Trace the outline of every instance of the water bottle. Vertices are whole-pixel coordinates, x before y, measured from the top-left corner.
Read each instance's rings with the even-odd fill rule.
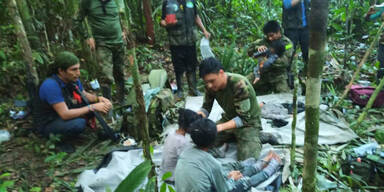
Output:
[[[211,49],[209,44],[209,40],[207,38],[203,37],[200,42],[200,49],[203,60],[204,59],[211,57],[214,57],[214,55]]]
[[[356,154],[361,157],[361,156],[372,155],[379,146],[376,142],[371,142],[373,143],[368,143],[358,147],[354,148],[353,149]]]
[[[0,130],[0,143],[5,142],[3,141],[8,141],[10,139],[10,135],[8,131],[6,130]]]

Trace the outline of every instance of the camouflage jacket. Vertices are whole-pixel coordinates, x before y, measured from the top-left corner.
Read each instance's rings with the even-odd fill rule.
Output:
[[[195,19],[197,15],[196,0],[165,0],[163,3],[163,11],[172,8],[172,12],[174,12],[176,16],[177,22],[175,26],[171,26],[166,28],[168,33],[169,41],[170,45],[175,46],[194,45],[197,40],[197,32],[196,28]],[[164,12],[163,15],[167,15]]]
[[[228,78],[226,87],[222,90],[216,92],[210,91],[206,89],[202,108],[210,113],[215,99],[225,112],[225,116],[230,119],[240,118],[241,124],[245,127],[258,127],[260,120],[260,110],[259,105],[257,101],[256,94],[251,84],[244,76],[237,74],[230,73],[226,73]],[[236,123],[237,127],[239,125]]]
[[[277,59],[276,60],[268,69],[264,70],[262,74],[260,74],[262,80],[263,79],[269,81],[273,81],[273,82],[287,79],[287,72],[289,65],[290,59],[293,53],[293,44],[289,38],[285,36],[282,36],[282,41],[283,41],[285,45],[285,49],[286,49],[283,55]],[[255,42],[253,46],[257,49],[257,47],[264,45],[268,48],[272,47],[271,46],[270,43],[272,42],[265,40],[267,39],[260,39]]]
[[[79,10],[74,19],[74,27],[76,32],[83,38],[93,37],[98,45],[99,43],[110,45],[123,44],[122,32],[122,28],[127,28],[122,26],[123,23],[120,22],[120,12],[119,5],[113,0],[108,1],[105,5],[105,12],[104,14],[103,6],[100,0],[80,0]],[[84,21],[86,16],[90,26],[92,35],[89,34],[89,31]]]

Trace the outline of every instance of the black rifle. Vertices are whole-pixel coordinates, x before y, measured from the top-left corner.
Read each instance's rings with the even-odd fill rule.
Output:
[[[103,128],[106,135],[109,138],[114,142],[118,141],[120,138],[120,134],[113,131],[113,130],[105,121],[100,114],[96,111],[91,111],[91,112],[96,118],[100,124]],[[79,90],[78,86],[74,84],[75,90],[81,97],[85,104],[89,106],[90,104],[88,100],[84,94]]]
[[[268,56],[270,53],[271,55],[271,53],[270,49],[266,49],[266,50],[261,52],[257,52],[252,55],[252,57],[257,58],[261,56]]]

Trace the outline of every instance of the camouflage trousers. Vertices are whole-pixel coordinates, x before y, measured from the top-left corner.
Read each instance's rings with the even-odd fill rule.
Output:
[[[124,44],[112,45],[97,45],[96,51],[97,55],[97,61],[98,65],[97,68],[98,72],[97,74],[100,84],[102,88],[110,88],[113,83],[116,82],[116,87],[117,93],[119,100],[123,98],[125,93],[124,82],[124,76],[125,56],[125,52],[126,52]]]
[[[215,147],[221,146],[224,142],[236,142],[237,146],[237,156],[238,160],[244,160],[252,157],[256,159],[259,157],[261,149],[261,143],[259,137],[260,132],[261,128],[261,123],[259,120],[257,124],[256,122],[253,127],[246,127],[236,128],[220,132],[218,134],[215,141]],[[225,114],[223,114],[223,118],[216,123],[222,123],[226,122],[231,119],[225,117]]]

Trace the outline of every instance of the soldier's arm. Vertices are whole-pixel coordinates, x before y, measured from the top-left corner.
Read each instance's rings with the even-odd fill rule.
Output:
[[[200,17],[199,16],[197,8],[196,2],[194,3],[195,19],[195,23],[203,33],[205,37],[205,38],[209,39],[209,38],[211,34],[207,31],[202,22]]]
[[[200,110],[200,112],[202,112],[205,117],[208,117],[210,112],[211,112],[214,101],[214,99],[215,99],[213,95],[209,93],[209,92],[206,88],[205,92],[203,104]]]
[[[166,7],[167,1],[163,1],[162,8],[162,13],[161,17],[160,26],[165,27],[167,26],[167,24],[165,20],[166,14]]]
[[[285,9],[289,9],[296,6],[300,1],[301,0],[284,0],[283,3]]]
[[[245,81],[241,80],[236,84],[236,88],[234,90],[234,104],[236,112],[239,115],[234,118],[231,120],[235,121],[236,125],[237,128],[245,126],[249,124],[249,123],[252,119],[250,112],[251,108],[251,103],[250,94],[248,88]]]

